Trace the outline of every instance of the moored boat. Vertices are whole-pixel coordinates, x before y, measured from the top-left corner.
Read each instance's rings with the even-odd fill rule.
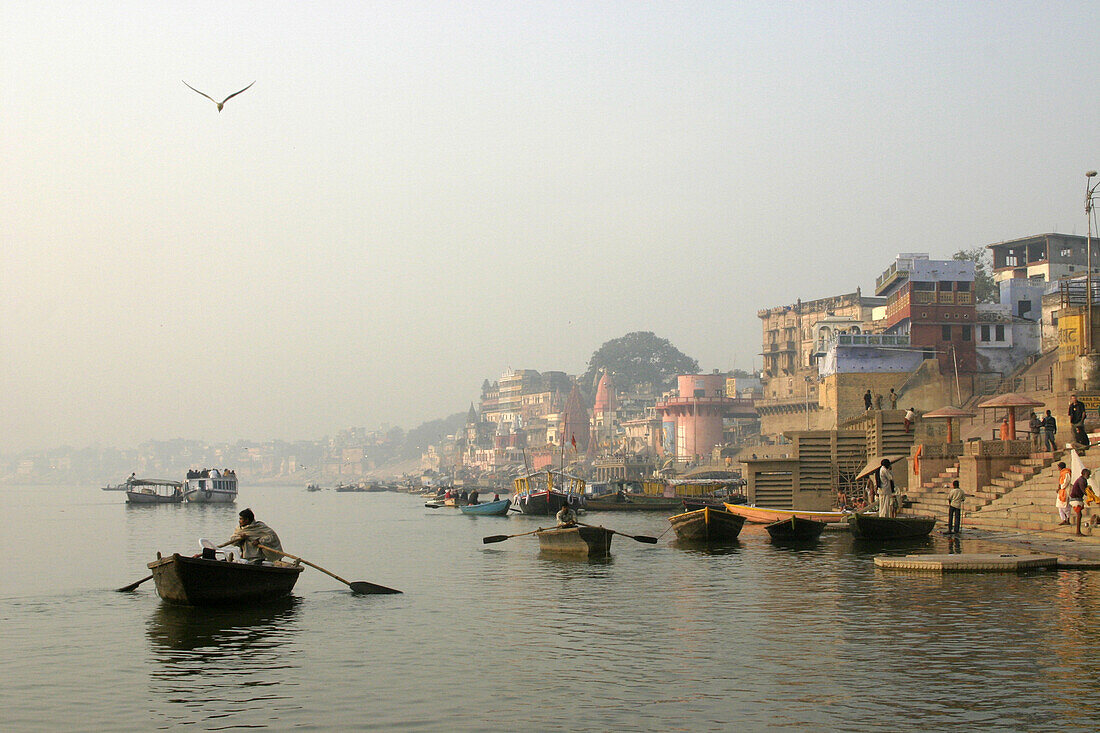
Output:
[[[914,516],[880,517],[876,515],[861,513],[851,514],[849,522],[853,536],[860,539],[881,540],[913,539],[929,536],[936,523],[936,518],[932,516]]]
[[[594,557],[606,557],[610,552],[610,545],[614,532],[605,528],[596,526],[575,526],[559,528],[540,529],[536,531],[542,552]]]
[[[726,503],[725,507],[727,511],[745,517],[746,521],[753,523],[770,524],[796,515],[799,517],[827,523],[844,522],[852,515],[848,512],[826,511],[810,511],[787,509],[778,509],[747,505]]]
[[[589,511],[671,511],[679,509],[683,502],[679,499],[660,496],[649,496],[641,494],[620,493],[610,494],[594,497],[585,497],[584,508]]]
[[[197,503],[231,503],[236,500],[238,484],[235,472],[229,469],[220,470],[216,469],[188,470],[183,487],[183,496],[188,502]]]
[[[149,563],[158,594],[164,600],[169,603],[198,606],[265,603],[277,600],[289,595],[304,568],[282,562],[257,564],[199,557],[184,557],[177,553]]]
[[[818,538],[826,528],[828,523],[796,515],[768,524],[765,528],[773,540],[813,540]]]
[[[126,484],[127,503],[136,504],[161,504],[180,503],[185,499],[181,489],[182,483],[163,479],[142,479],[130,478]]]
[[[477,504],[466,505],[460,507],[461,512],[465,514],[488,516],[502,516],[508,514],[511,507],[511,501],[507,499]]]
[[[555,470],[547,470],[514,479],[514,493],[511,500],[514,507],[526,515],[554,516],[566,503],[576,509],[584,508],[585,481],[581,479]]]
[[[746,520],[741,516],[719,509],[704,506],[704,508],[675,515],[668,519],[679,540],[710,542],[735,540],[739,534]]]

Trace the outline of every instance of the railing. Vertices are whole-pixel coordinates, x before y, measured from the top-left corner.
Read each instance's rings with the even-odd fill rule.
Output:
[[[965,455],[979,457],[1026,457],[1031,455],[1032,446],[1030,440],[974,440],[964,444],[965,448]]]
[[[910,336],[907,334],[838,334],[836,338],[838,345],[894,346],[910,346]]]
[[[955,442],[951,443],[927,444],[922,444],[921,451],[921,457],[930,459],[937,458],[956,458],[963,454],[963,448],[964,444],[960,442]]]

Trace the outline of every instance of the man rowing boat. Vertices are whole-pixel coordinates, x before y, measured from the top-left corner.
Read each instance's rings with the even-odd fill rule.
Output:
[[[282,558],[282,554],[258,549],[257,544],[282,551],[281,543],[275,531],[261,521],[255,519],[254,514],[251,509],[247,508],[239,512],[239,525],[230,539],[218,546],[236,545],[240,547],[242,559],[249,562],[276,561]]]

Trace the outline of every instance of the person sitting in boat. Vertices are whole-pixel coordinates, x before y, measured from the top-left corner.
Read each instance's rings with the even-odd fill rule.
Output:
[[[249,507],[239,512],[239,525],[230,539],[218,546],[236,545],[240,547],[242,560],[249,562],[259,563],[264,560],[273,561],[281,560],[282,556],[279,552],[271,552],[267,550],[260,550],[258,544],[277,550],[282,551],[281,543],[275,531],[261,521],[255,519],[254,513]]]
[[[569,504],[563,504],[561,508],[556,514],[556,518],[559,528],[574,527],[577,523],[577,515],[576,513]]]

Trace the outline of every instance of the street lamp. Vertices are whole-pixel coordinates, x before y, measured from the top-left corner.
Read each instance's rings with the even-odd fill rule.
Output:
[[[1097,176],[1097,171],[1091,170],[1086,173],[1086,187],[1085,208],[1087,228],[1086,263],[1087,268],[1086,279],[1086,305],[1087,311],[1085,325],[1085,344],[1083,349],[1084,353],[1092,353],[1092,291],[1091,284],[1092,278],[1091,245],[1092,214],[1094,193],[1100,182],[1092,183],[1092,179]]]

